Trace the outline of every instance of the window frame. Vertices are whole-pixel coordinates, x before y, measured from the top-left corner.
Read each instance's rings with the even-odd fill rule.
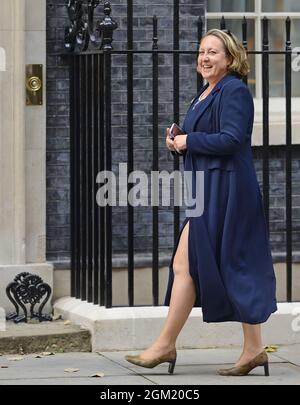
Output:
[[[278,19],[283,20],[287,18],[288,16],[292,19],[300,19],[300,12],[262,12],[262,0],[254,0],[254,12],[207,12],[206,10],[205,16],[206,20],[220,20],[223,15],[225,19],[237,19],[241,20],[244,16],[248,19],[254,20],[255,46],[255,50],[261,51],[262,47],[262,26],[261,22],[264,16],[270,19]],[[262,96],[262,55],[256,55],[255,62],[255,79],[256,77],[255,90],[256,98],[261,100]]]

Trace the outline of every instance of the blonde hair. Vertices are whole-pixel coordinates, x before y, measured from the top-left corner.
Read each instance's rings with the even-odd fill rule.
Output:
[[[228,33],[222,30],[216,29],[211,29],[202,37],[201,42],[206,36],[212,35],[220,39],[222,42],[227,56],[232,58],[232,61],[228,67],[228,71],[237,75],[241,78],[247,76],[250,70],[250,66],[247,58],[247,54],[245,49],[242,44],[236,36],[228,31]]]

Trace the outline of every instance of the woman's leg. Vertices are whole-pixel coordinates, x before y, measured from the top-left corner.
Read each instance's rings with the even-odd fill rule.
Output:
[[[255,324],[255,325],[243,323],[242,325],[244,337],[244,342],[243,351],[240,357],[235,366],[240,366],[247,363],[251,360],[257,355],[263,351],[262,339],[261,334],[261,324]]]
[[[189,273],[188,246],[189,222],[187,222],[181,234],[181,235],[173,262],[174,279],[172,289],[168,315],[163,327],[159,335],[152,345],[140,355],[141,358],[148,359],[159,356],[173,349],[175,345],[177,337],[185,323],[195,303],[196,295],[194,283]]]

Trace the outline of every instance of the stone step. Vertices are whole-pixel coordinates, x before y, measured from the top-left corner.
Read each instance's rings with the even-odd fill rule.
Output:
[[[16,324],[11,321],[6,322],[6,331],[0,332],[0,354],[24,354],[46,352],[62,353],[65,352],[91,352],[91,336],[89,331],[79,326],[60,320],[49,322],[32,322]]]

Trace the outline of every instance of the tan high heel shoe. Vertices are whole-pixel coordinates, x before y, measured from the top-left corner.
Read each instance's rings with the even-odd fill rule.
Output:
[[[128,362],[132,363],[132,364],[147,368],[153,368],[162,363],[168,362],[169,364],[168,372],[169,374],[173,374],[176,362],[177,354],[176,349],[174,349],[169,352],[159,357],[148,360],[141,359],[139,355],[131,356],[133,355],[126,355],[125,358]]]
[[[217,370],[217,374],[224,376],[243,376],[247,375],[250,371],[256,367],[261,366],[265,367],[264,368],[265,376],[269,376],[269,373],[268,358],[267,354],[263,351],[250,361],[242,366],[229,368],[227,369],[221,369]]]

